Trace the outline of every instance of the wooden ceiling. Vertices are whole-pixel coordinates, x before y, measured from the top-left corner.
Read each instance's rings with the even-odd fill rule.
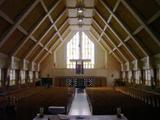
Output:
[[[77,7],[76,7],[79,2],[82,1],[84,10],[83,13],[83,24],[82,28],[86,33],[102,45],[106,51],[108,51],[110,55],[112,55],[121,63],[130,62],[134,60],[138,60],[148,56],[152,56],[160,53],[160,0],[22,0],[0,0],[0,52],[9,56],[14,56],[20,59],[25,59],[32,62],[40,63],[47,55],[51,55],[54,50],[62,44],[63,44],[67,37],[68,36],[73,36],[75,32],[79,30],[79,25]]]

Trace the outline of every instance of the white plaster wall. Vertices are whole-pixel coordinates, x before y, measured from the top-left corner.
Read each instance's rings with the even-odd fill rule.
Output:
[[[107,64],[107,68],[105,68],[109,71],[107,71],[108,73],[108,77],[107,75],[108,82],[107,80],[108,85],[112,85],[115,78],[116,79],[120,78],[121,65],[113,56],[109,55],[108,54],[108,58],[107,62],[108,60]]]
[[[88,69],[84,71],[84,76],[102,76],[107,78],[107,82],[108,86],[112,85],[114,79],[119,78],[119,74],[121,69],[121,65],[120,64],[115,58],[110,55],[108,55],[108,53],[102,49],[102,47],[94,41],[95,45],[95,69]],[[51,77],[59,76],[76,76],[75,71],[72,69],[66,69],[66,50],[67,40],[63,45],[56,50],[56,52],[46,58],[40,65],[41,76],[44,77],[46,77],[49,73]],[[55,62],[55,67],[54,65]]]
[[[53,77],[54,64],[54,60],[53,57],[54,59],[53,55],[49,55],[48,58],[47,56],[45,60],[44,58],[44,60],[40,65],[40,73],[41,77],[47,77],[49,75],[51,77]]]

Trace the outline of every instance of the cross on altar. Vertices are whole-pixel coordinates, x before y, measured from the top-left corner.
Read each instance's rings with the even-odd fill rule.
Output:
[[[79,59],[70,59],[71,62],[76,62],[76,68],[75,66],[76,70],[76,73],[79,74],[83,74],[84,72],[84,68],[83,63],[85,62],[89,62],[92,60],[88,59],[82,59],[82,26],[79,26]]]
[[[76,68],[75,66],[76,70],[76,74],[84,74],[84,70],[83,63],[86,62],[90,62],[92,60],[88,59],[73,59],[69,60],[72,62],[76,62]]]

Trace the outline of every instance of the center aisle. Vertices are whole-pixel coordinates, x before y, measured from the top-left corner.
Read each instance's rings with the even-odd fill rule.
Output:
[[[89,104],[87,99],[87,95],[85,89],[81,91],[80,92],[78,88],[76,88],[75,93],[74,99],[73,99],[70,110],[68,115],[92,115],[91,111],[90,110]]]

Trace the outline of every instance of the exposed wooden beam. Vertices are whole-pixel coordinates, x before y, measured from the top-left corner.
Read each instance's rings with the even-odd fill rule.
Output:
[[[104,31],[103,35],[104,34],[112,44],[116,50],[117,48],[118,52],[119,50],[120,52],[124,57],[127,61],[128,61],[128,60],[119,49],[118,46],[114,45],[116,44],[112,42],[112,41],[106,33]],[[93,20],[97,25],[98,26],[99,26],[97,22],[94,20]],[[114,33],[113,33],[113,34],[117,35]],[[105,24],[107,25],[109,24]],[[113,30],[112,32],[114,32]],[[107,27],[108,27],[109,26],[107,26]],[[116,35],[116,37],[117,37],[117,36]]]
[[[117,56],[113,53],[115,58],[121,63],[123,63],[118,56]],[[97,38],[92,34],[94,33],[89,32],[91,36],[95,39]],[[112,50],[107,44],[104,44],[108,46],[106,47],[110,50],[108,51],[112,51]],[[101,44],[99,41],[97,42]],[[104,41],[104,40],[103,39],[103,41]]]
[[[113,44],[114,48],[112,52],[113,52],[115,48],[116,51],[116,48],[118,52],[119,50],[119,52],[125,61],[129,62],[129,59],[123,54],[125,53],[122,53],[119,49],[112,41],[109,36],[105,33],[104,34],[111,43]]]
[[[47,54],[43,57],[42,57],[38,64],[39,64],[50,54]],[[64,41],[63,39],[63,42],[61,44],[66,40],[71,33],[72,32],[70,32],[65,39]],[[54,48],[50,48],[50,52],[52,49]]]
[[[136,29],[132,34],[135,35],[139,33],[143,28],[142,24],[141,26]]]
[[[95,36],[89,31],[90,32],[87,32],[89,35],[93,37],[93,39],[95,39],[100,46],[105,50],[106,50],[106,49],[102,44],[101,42],[100,44],[100,42],[96,40]],[[121,58],[117,57],[114,53],[112,53],[113,55],[117,60],[119,62],[122,64],[123,62],[119,59]],[[111,51],[111,49],[108,45],[104,43],[106,46],[107,47],[107,51]],[[104,40],[102,41],[104,42]],[[109,54],[108,53],[108,55],[109,55]]]
[[[97,32],[93,26],[91,26],[91,28],[94,32],[94,36],[98,39],[96,40],[100,42],[101,41],[100,37],[101,37],[98,32]],[[96,24],[95,22],[94,24]],[[93,22],[94,22],[94,21],[93,20]],[[98,27],[98,26],[97,25],[97,27]]]
[[[33,3],[22,16],[19,17],[19,19],[13,26],[9,31],[5,37],[1,40],[0,45],[0,49],[7,40],[10,36],[20,24],[28,14],[32,11],[34,7],[38,4],[39,0],[34,1]]]
[[[34,62],[36,60],[43,51],[44,49],[45,48],[49,45],[53,38],[57,35],[58,31],[52,36],[52,37],[46,44],[43,49],[42,48],[38,54],[37,54],[33,60]],[[61,27],[62,28],[60,28],[61,30],[64,25],[65,23],[66,25],[67,20]],[[58,42],[58,41],[59,40],[55,41]],[[55,44],[56,44],[56,43],[55,42]],[[48,49],[48,51],[49,51],[49,50]]]
[[[61,47],[62,44],[63,46],[63,42],[64,43],[66,39],[64,40],[63,40],[59,46],[58,45],[57,49]],[[66,35],[66,31],[67,32],[71,29],[68,27],[62,35],[62,37],[65,33]],[[74,35],[75,32],[72,31]],[[71,31],[70,30],[70,32],[71,32]],[[70,37],[70,39],[71,39],[71,38]]]
[[[57,32],[56,32],[47,43],[39,52],[35,57],[34,59],[38,57],[36,56],[39,56],[41,53],[48,45],[53,39],[57,34]],[[48,49],[48,51],[49,51],[49,50]],[[26,56],[26,58],[27,58],[27,57]],[[33,59],[33,61],[34,61],[34,60]]]
[[[117,46],[115,45],[117,48],[118,50],[120,46],[122,45],[127,49],[127,53],[128,51],[129,53],[134,59],[138,59],[137,55],[136,55],[133,53],[132,52],[130,49],[131,48],[128,48],[124,42],[115,32],[110,26],[107,22],[106,25],[116,37],[116,39],[117,37],[120,42],[121,43]],[[105,32],[102,34],[107,34]],[[96,21],[95,20],[95,22],[96,22]],[[98,23],[97,22],[97,24],[98,24]]]
[[[113,12],[115,12],[120,4],[120,1],[118,0],[115,5],[113,9]],[[112,15],[112,14],[111,13],[111,15]]]
[[[10,17],[9,19],[9,15],[8,17],[4,12],[0,10],[0,16],[4,19],[11,24],[14,24],[14,22]]]
[[[96,37],[91,37],[93,36],[89,35],[93,33],[89,32],[86,31],[85,33],[88,37],[88,38],[92,40],[92,39],[99,45],[100,45],[101,48],[105,51],[109,51],[107,47],[107,50],[101,43],[97,41],[98,40],[94,38]]]
[[[31,35],[29,38],[32,39],[36,44],[37,41],[34,36]]]
[[[119,40],[120,42],[120,46],[121,44],[122,45],[126,48],[128,53],[135,59],[138,59],[137,55],[133,53],[133,52],[125,43],[115,32],[112,27],[111,28],[109,24],[107,24],[108,27],[112,32]],[[117,46],[118,48],[119,46],[119,45]]]
[[[41,49],[41,51],[34,57],[33,61],[34,63],[37,59],[42,53],[45,49],[43,49],[45,48]],[[57,40],[55,44],[52,46],[56,46],[56,44],[60,41]],[[52,54],[52,52],[48,50],[48,51],[45,52],[48,52],[49,51],[50,54]]]
[[[124,63],[122,61],[114,52],[112,53],[115,58],[122,64]]]
[[[110,42],[114,47],[112,51],[111,49],[110,55],[113,51],[114,53],[114,49],[117,49],[125,61],[128,62],[129,61],[125,56],[119,49],[112,41],[109,37],[109,36],[104,33],[104,34]],[[97,32],[96,30],[95,32]],[[94,29],[94,28],[93,27],[93,29]]]
[[[96,38],[91,31],[87,32],[86,31],[87,36],[91,39],[95,39],[93,40],[95,41],[102,47],[104,51],[111,51],[111,50],[108,46],[107,44],[106,46],[99,42],[99,40],[98,42]]]
[[[50,27],[44,34],[41,38],[34,46],[34,48],[33,46],[27,55],[26,55],[24,59],[27,59],[38,45],[39,45],[45,36],[49,33],[52,28],[56,29],[55,28],[55,24],[52,24]],[[59,31],[56,31],[56,35],[58,32]],[[49,39],[49,41],[50,41],[50,40]],[[47,43],[47,45],[48,45],[48,44]]]
[[[137,37],[136,39],[135,36],[133,36],[129,29],[123,24],[117,16],[118,15],[114,15],[116,14],[105,4],[103,0],[100,0],[100,1],[104,6],[110,13],[111,15],[112,13],[112,15],[115,19],[127,33],[130,37],[131,38],[133,39],[136,44],[141,50],[144,54],[146,56],[148,56],[148,54],[137,41]],[[121,0],[121,1],[122,1],[123,0]]]
[[[160,10],[156,12],[147,22],[147,24],[149,24],[156,20],[156,19],[160,17]]]
[[[105,26],[102,33],[101,34],[99,39],[101,39],[101,38],[103,35],[107,27],[107,25],[106,24],[109,24],[113,16],[112,15],[111,13],[109,17],[107,21],[107,23],[95,8],[94,10],[97,11],[95,12],[99,14],[97,15],[101,18],[104,23],[106,23]],[[113,9],[113,12],[115,12],[118,7],[120,3],[120,1],[117,1]],[[101,27],[99,25],[97,26]],[[100,29],[101,29],[102,28],[100,28]]]
[[[120,0],[124,5],[132,14],[133,16],[134,14],[134,17],[138,20],[140,24],[142,24],[145,29],[152,38],[157,44],[160,48],[160,42],[156,36],[154,36],[156,35],[152,33],[154,32],[150,30],[147,24],[140,16],[132,7],[133,6],[131,6],[124,0]]]
[[[105,24],[104,30],[103,28],[102,32],[99,37],[98,41],[100,41],[105,31],[107,26]],[[93,19],[96,23],[97,25],[98,23]],[[98,24],[99,29],[101,29],[99,25]]]
[[[36,44],[35,46],[34,44],[34,46],[29,52],[25,58],[26,59],[27,59],[38,45],[39,45],[44,48],[42,50],[42,51],[45,50],[49,52],[46,46],[41,45],[41,40],[47,35],[52,28],[56,29],[57,33],[56,34],[60,33],[59,32],[56,28],[56,24],[55,26],[56,21],[57,21],[63,16],[66,11],[65,9],[64,12],[59,16],[55,22],[53,21],[52,17],[51,17],[49,12],[43,1],[41,0],[40,2],[44,9],[49,18],[51,23],[52,23],[52,27],[51,25],[50,27],[45,33],[42,37]]]
[[[46,14],[41,20],[34,28],[28,35],[23,42],[17,49],[13,54],[14,57],[20,50],[21,50],[23,45],[27,42],[29,38],[34,37],[32,35],[37,29],[44,21],[48,16],[48,14]],[[59,0],[52,8],[48,13],[50,14],[59,3],[61,0]],[[18,26],[17,24],[16,28]],[[39,2],[40,0],[37,1]]]
[[[16,28],[23,33],[23,34],[27,36],[28,34],[28,33],[23,27],[19,26]]]
[[[58,32],[59,30],[59,34],[60,32],[67,23],[68,23],[69,26],[69,19],[67,19],[62,25],[59,29]],[[63,34],[63,33],[62,32],[62,34]],[[62,36],[62,35],[61,34],[61,36]]]
[[[125,42],[127,42],[130,38],[130,36],[127,36],[124,41]]]
[[[54,52],[58,50],[66,41],[66,40],[70,40],[75,34],[75,32],[71,31],[70,31],[65,38],[64,41],[62,41],[58,47],[54,50]],[[54,47],[53,47],[49,50],[53,52]],[[67,33],[67,29],[64,33],[64,35],[66,31]],[[69,28],[68,27],[68,29],[69,29]]]
[[[38,64],[40,64],[49,54],[50,53],[46,53],[40,60]]]
[[[17,29],[23,33],[23,34],[27,36],[29,34],[22,26],[18,26]],[[30,38],[33,42],[37,43],[38,40],[33,36],[30,37]]]
[[[59,21],[60,18],[65,14],[66,14],[67,10],[66,8],[61,14],[56,21],[54,21],[53,20],[50,14],[50,13],[47,8],[43,1],[44,0],[40,0],[41,3],[45,11],[49,17],[50,20],[53,25],[54,24],[54,25],[55,28],[57,32],[58,30],[56,24],[55,24],[53,23],[58,23],[56,22]],[[60,38],[61,41],[63,41],[63,40],[59,32],[57,33]],[[60,1],[61,1],[62,0],[60,0]]]

